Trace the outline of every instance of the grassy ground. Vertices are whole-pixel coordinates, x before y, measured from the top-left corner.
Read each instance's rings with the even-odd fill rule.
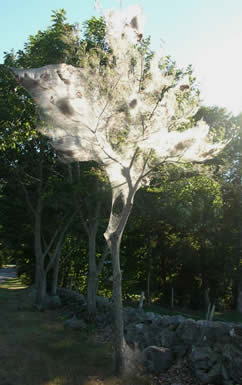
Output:
[[[22,285],[18,279],[12,279],[0,286],[0,385],[127,385],[137,384],[137,379],[133,381],[126,379],[121,381],[112,375],[112,366],[111,347],[106,344],[97,343],[93,334],[70,330],[64,328],[60,313],[55,311],[36,312],[30,305],[30,298],[27,288]]]
[[[206,319],[206,314],[205,312],[188,310],[184,311],[185,310],[163,308],[157,305],[151,305],[146,307],[145,306],[145,311],[150,311],[158,313],[162,315],[181,315],[187,318],[191,318],[195,320],[202,320]],[[214,321],[233,322],[237,322],[242,323],[242,314],[239,313],[235,311],[219,312],[215,312],[213,320]]]
[[[60,311],[53,311],[37,312],[31,305],[31,299],[28,288],[23,286],[18,279],[12,279],[0,286],[0,385],[147,385],[151,384],[151,379],[139,377],[135,378],[117,379],[112,372],[112,353],[110,345],[96,342],[95,332],[91,328],[88,332],[72,331],[63,327],[63,318]],[[242,322],[242,316],[237,313],[228,313],[226,314],[216,314],[216,317],[224,320]],[[176,311],[169,314],[180,314],[190,317],[204,319],[204,314],[188,313]],[[168,314],[167,310],[155,306],[146,310]]]

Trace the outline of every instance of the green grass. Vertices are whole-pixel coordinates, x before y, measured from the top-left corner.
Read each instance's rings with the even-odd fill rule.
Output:
[[[7,385],[127,385],[141,384],[141,380],[119,379],[112,375],[112,353],[110,345],[97,343],[94,334],[66,329],[65,330],[60,312],[54,311],[36,312],[31,306],[31,299],[28,288],[23,286],[18,279],[12,279],[0,286],[0,385]]]
[[[164,308],[158,305],[152,305],[144,307],[145,311],[149,311],[161,314],[162,315],[179,315],[183,316],[187,318],[191,318],[195,320],[202,320],[206,319],[206,313],[201,311],[197,311],[187,310],[186,311],[175,309]],[[242,323],[242,314],[239,313],[235,311],[221,312],[215,312],[213,321],[233,322],[237,322]]]

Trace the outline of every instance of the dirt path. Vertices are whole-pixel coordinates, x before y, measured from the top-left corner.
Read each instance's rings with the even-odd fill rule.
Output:
[[[10,278],[15,278],[16,276],[16,266],[14,265],[8,265],[7,267],[0,269],[0,284],[9,279]]]

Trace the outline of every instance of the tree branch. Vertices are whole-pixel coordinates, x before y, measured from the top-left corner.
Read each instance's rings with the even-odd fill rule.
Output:
[[[69,220],[67,222],[60,234],[59,239],[56,246],[53,254],[46,268],[47,273],[51,268],[52,268],[59,251],[63,245],[64,241],[64,237],[75,216],[78,210],[76,210],[71,216]]]
[[[151,120],[155,112],[158,107],[159,104],[162,100],[166,92],[170,91],[168,90],[175,87],[175,85],[172,85],[168,87],[164,87],[159,98],[158,99],[158,100],[153,109],[149,117],[149,120]]]

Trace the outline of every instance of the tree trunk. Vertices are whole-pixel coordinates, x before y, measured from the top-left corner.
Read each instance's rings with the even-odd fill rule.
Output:
[[[241,315],[242,313],[242,283],[241,281],[238,285],[237,294],[237,310]]]
[[[125,362],[124,341],[124,330],[123,315],[122,292],[122,280],[120,266],[120,247],[121,239],[122,235],[113,234],[111,238],[111,251],[113,271],[113,289],[112,296],[113,300],[114,324],[114,344],[115,354],[114,361],[115,372],[119,375],[124,373],[126,368]]]
[[[61,251],[64,244],[65,236],[66,233],[75,215],[75,213],[73,213],[73,214],[59,233],[58,240],[55,245],[54,250],[51,254],[50,249],[52,245],[53,247],[54,240],[56,239],[58,232],[53,236],[49,243],[49,245],[46,244],[46,249],[43,258],[45,257],[45,253],[49,255],[49,260],[47,265],[45,269],[46,271],[46,275],[49,271],[53,271],[52,272],[51,293],[50,294],[55,297],[57,288],[59,271],[59,266]]]
[[[103,268],[105,260],[106,260],[106,258],[110,252],[109,248],[106,243],[106,246],[104,250],[103,251],[101,258],[98,263],[97,268],[97,273],[96,290],[96,295],[98,294],[99,280],[99,275],[101,272]]]
[[[113,299],[113,310],[114,322],[113,327],[114,349],[114,368],[117,375],[124,375],[128,369],[128,362],[126,358],[125,351],[124,329],[123,316],[122,291],[122,281],[120,265],[120,246],[124,229],[132,208],[134,195],[137,190],[129,187],[128,192],[122,185],[113,190],[112,207],[108,226],[104,235],[110,250],[112,259],[113,277],[113,291],[112,295]]]
[[[36,296],[35,303],[40,306],[43,307],[47,293],[47,276],[45,271],[43,270],[45,269],[41,269],[39,272],[38,283]]]
[[[172,287],[171,290],[171,308],[174,308],[174,287]]]
[[[204,301],[204,305],[206,312],[208,309],[208,308],[210,305],[211,304],[209,292],[211,290],[207,287],[204,287],[203,291]]]
[[[148,271],[147,274],[147,293],[146,297],[147,301],[147,303],[149,306],[151,302],[150,295],[150,283],[151,271]]]
[[[152,262],[153,258],[152,254],[153,252],[151,247],[150,251],[148,251],[149,255],[148,253],[147,274],[147,279],[146,288],[147,292],[146,297],[147,303],[149,306],[151,302],[150,291],[151,274]]]
[[[96,255],[96,226],[95,226],[89,230],[89,262],[88,283],[88,313],[90,318],[94,319],[96,316],[96,298],[97,276]]]
[[[51,290],[50,295],[52,296],[56,296],[57,290],[58,280],[59,270],[60,254],[57,254],[55,263],[53,267],[52,274]]]
[[[35,284],[37,292],[36,295],[36,301],[35,299],[36,304],[40,305],[41,307],[44,303],[44,300],[47,294],[47,275],[44,269],[43,253],[41,239],[41,224],[42,204],[41,199],[40,197],[35,212],[34,236],[35,238],[35,261],[36,265],[35,272]]]

